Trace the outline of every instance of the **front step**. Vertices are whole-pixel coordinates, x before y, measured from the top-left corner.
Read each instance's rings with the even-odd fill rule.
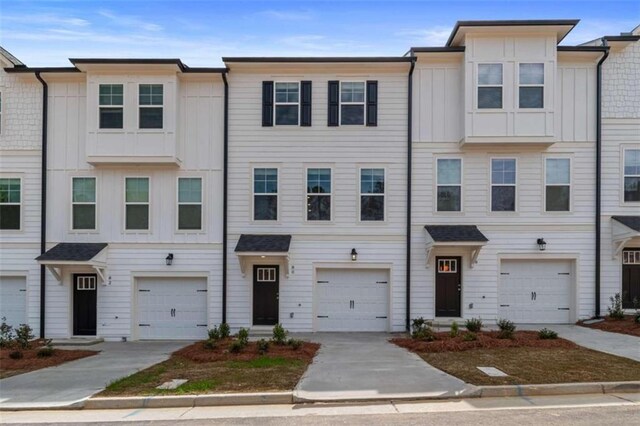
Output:
[[[89,346],[97,344],[104,342],[104,338],[72,338],[68,339],[51,339],[51,346]]]
[[[271,338],[273,335],[273,327],[271,326],[252,326],[249,330],[249,337],[252,338],[258,339],[265,338]]]

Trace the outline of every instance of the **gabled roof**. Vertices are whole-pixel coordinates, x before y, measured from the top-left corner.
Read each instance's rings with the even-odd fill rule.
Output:
[[[9,52],[7,50],[0,46],[0,55],[1,55],[15,67],[25,67],[25,66],[22,62]]]
[[[558,44],[580,21],[577,19],[560,19],[558,20],[490,20],[458,21],[447,41],[445,46],[452,46],[456,45],[460,35],[459,33],[463,33],[467,28],[506,27],[544,27],[555,28],[557,35],[557,40]]]
[[[487,242],[489,241],[480,231],[475,225],[425,225],[426,230],[434,241],[435,242]]]
[[[636,231],[640,232],[640,216],[612,216],[612,219],[622,224],[635,231]]]
[[[288,252],[291,240],[291,235],[262,235],[242,234],[235,248],[235,252],[279,252],[281,253]]]
[[[88,261],[92,259],[104,249],[109,244],[105,243],[60,243],[35,259],[39,261]]]

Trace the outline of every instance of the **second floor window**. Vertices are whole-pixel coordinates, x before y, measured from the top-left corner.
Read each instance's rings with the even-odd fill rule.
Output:
[[[477,91],[477,108],[482,109],[498,109],[502,108],[503,87],[503,68],[502,64],[478,64]]]
[[[123,84],[99,84],[99,129],[123,129]]]
[[[540,63],[521,63],[519,66],[519,108],[543,108],[544,104],[544,64]]]
[[[275,168],[256,168],[254,171],[253,183],[254,203],[254,220],[270,220],[274,221],[278,219],[278,170]]]
[[[450,211],[452,212],[461,211],[462,205],[462,159],[437,159],[437,211]]]
[[[94,230],[96,227],[96,178],[92,177],[77,177],[72,179],[72,230]]]
[[[560,211],[570,211],[570,191],[571,187],[570,168],[570,160],[567,158],[547,158],[545,166],[545,210],[549,212]]]
[[[516,199],[516,159],[491,159],[491,211],[515,211]]]
[[[125,230],[149,230],[149,178],[139,177],[132,177],[130,178],[125,178]]]
[[[342,82],[340,88],[340,125],[364,125],[365,115],[365,82]]]
[[[331,221],[331,169],[327,168],[311,168],[307,170],[307,220],[312,221]]]
[[[636,202],[640,201],[640,149],[628,149],[624,151],[624,202]]]
[[[163,129],[163,84],[139,84],[139,129]]]
[[[360,221],[384,221],[384,212],[385,208],[384,204],[385,190],[385,170],[381,168],[368,168],[360,170]]]
[[[0,178],[0,230],[21,230],[21,178]]]
[[[202,178],[178,178],[178,230],[202,230]]]
[[[300,84],[298,82],[275,82],[275,125],[299,125]]]

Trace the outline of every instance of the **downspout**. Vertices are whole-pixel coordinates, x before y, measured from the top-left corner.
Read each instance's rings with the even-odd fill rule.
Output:
[[[222,242],[222,323],[226,323],[227,319],[227,198],[228,176],[228,108],[229,88],[227,78],[227,70],[222,75],[224,86],[224,94],[223,149],[223,219]]]
[[[412,113],[412,77],[415,66],[416,59],[411,51],[411,64],[408,76],[408,94],[407,117],[407,193],[406,238],[406,315],[405,326],[407,331],[410,331],[411,311],[410,313],[411,299],[411,232],[412,216],[411,212],[412,200]]]
[[[40,254],[44,254],[46,250],[46,226],[47,222],[46,218],[47,206],[47,150],[48,106],[48,86],[41,76],[40,72],[36,72],[35,77],[39,80],[43,87],[42,114],[42,136],[41,183],[41,224],[40,247]],[[45,338],[45,315],[46,277],[45,265],[40,265],[40,334],[40,338]]]
[[[601,182],[602,138],[601,94],[602,86],[602,65],[609,55],[609,48],[606,40],[602,37],[602,44],[606,49],[602,57],[597,65],[596,114],[596,206],[595,225],[596,229],[595,242],[595,317],[599,319],[600,315],[601,283]]]

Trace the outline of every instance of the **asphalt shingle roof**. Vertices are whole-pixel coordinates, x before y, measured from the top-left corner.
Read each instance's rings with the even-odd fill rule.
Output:
[[[36,260],[43,261],[86,261],[90,260],[94,257],[107,246],[107,243],[59,243],[48,251],[36,258]]]
[[[291,235],[260,235],[242,234],[235,248],[235,252],[288,252],[291,240]]]
[[[489,241],[480,231],[475,225],[426,225],[425,228],[435,242],[485,242]]]
[[[640,216],[612,216],[612,220],[613,219],[626,226],[636,231],[640,232]]]

